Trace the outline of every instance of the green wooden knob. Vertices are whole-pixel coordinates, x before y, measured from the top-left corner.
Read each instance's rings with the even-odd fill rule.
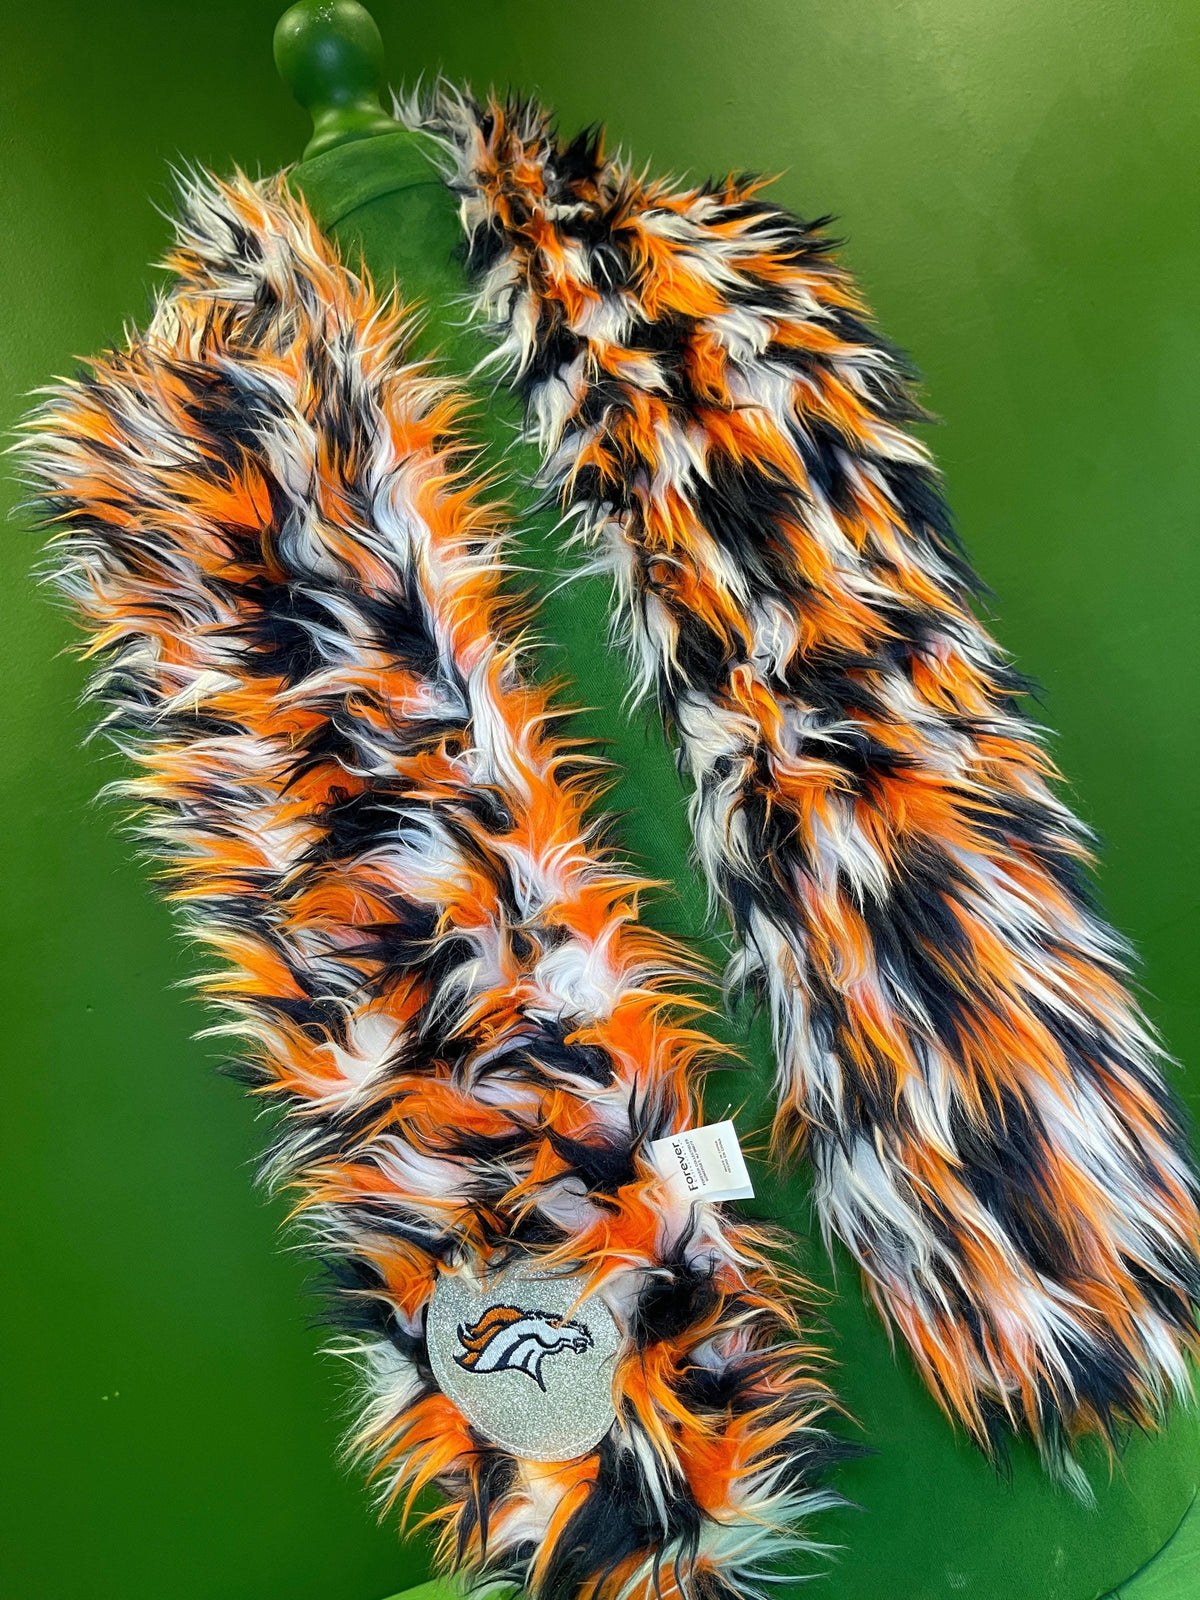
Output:
[[[314,132],[304,152],[305,161],[345,142],[398,131],[399,124],[385,113],[378,98],[384,70],[384,47],[378,27],[368,11],[354,0],[300,0],[282,15],[274,32],[274,56],[278,72],[313,118]]]

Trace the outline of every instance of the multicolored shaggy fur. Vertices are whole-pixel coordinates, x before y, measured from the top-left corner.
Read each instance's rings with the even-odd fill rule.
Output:
[[[798,1521],[835,1498],[815,1485],[834,1449],[819,1424],[827,1404],[759,1236],[708,1206],[677,1205],[646,1160],[646,1142],[690,1125],[708,1045],[672,1000],[687,963],[636,920],[642,884],[604,857],[588,815],[599,777],[551,731],[556,708],[518,673],[512,607],[499,590],[501,523],[469,484],[454,394],[406,360],[404,318],[343,267],[281,184],[189,182],[171,264],[178,276],[146,333],[55,392],[32,426],[31,461],[56,538],[56,577],[87,625],[105,728],[141,773],[117,788],[130,797],[190,932],[220,958],[204,987],[230,1014],[224,1030],[252,1041],[252,1080],[283,1112],[269,1174],[290,1189],[341,1283],[341,1304],[370,1394],[357,1436],[387,1504],[441,1486],[444,1561],[479,1579],[509,1578],[552,1600],[747,1595],[780,1551],[808,1547]],[[477,1266],[527,1258],[588,1275],[627,1336],[615,1379],[617,1424],[591,1456],[549,1468],[489,1446],[434,1384],[424,1345],[424,1315],[441,1263],[465,1259]]]
[[[1006,1423],[1029,1430],[1052,1465],[1071,1476],[1070,1437],[1155,1423],[1172,1394],[1185,1392],[1200,1277],[1196,1181],[1156,1041],[1125,986],[1127,952],[1088,898],[1088,833],[1053,792],[1054,767],[1020,708],[1024,684],[970,611],[976,583],[956,541],[927,452],[905,427],[919,416],[905,363],[870,330],[860,298],[821,231],[765,203],[748,179],[689,189],[639,179],[586,136],[564,147],[536,106],[475,103],[447,90],[401,113],[442,140],[465,224],[480,313],[498,335],[494,361],[524,397],[547,477],[614,584],[639,684],[656,694],[694,789],[691,812],[697,855],[741,942],[733,977],[757,985],[769,1000],[777,1035],[780,1147],[808,1143],[824,1227],[844,1240],[941,1401],[989,1446]]]

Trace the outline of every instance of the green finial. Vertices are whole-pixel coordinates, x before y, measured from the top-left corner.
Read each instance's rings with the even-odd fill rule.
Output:
[[[384,66],[383,42],[377,26],[368,11],[354,0],[300,0],[282,15],[274,32],[274,56],[278,72],[313,118],[314,133],[304,152],[305,161],[344,142],[398,131],[399,124],[382,110],[379,95]]]

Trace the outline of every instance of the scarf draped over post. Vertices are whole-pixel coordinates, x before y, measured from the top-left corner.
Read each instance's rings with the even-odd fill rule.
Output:
[[[680,1202],[649,1159],[648,1143],[694,1124],[701,1071],[717,1057],[685,995],[698,964],[638,920],[643,884],[602,843],[597,770],[557,731],[563,709],[524,672],[521,607],[503,588],[505,518],[476,472],[454,387],[410,359],[404,310],[346,267],[283,183],[185,182],[169,288],[146,331],[54,391],[31,423],[26,449],[53,539],[53,574],[87,627],[103,726],[138,769],[121,785],[189,932],[220,960],[203,985],[246,1048],[245,1073],[282,1114],[267,1174],[290,1191],[331,1271],[366,1397],[355,1439],[389,1505],[438,1484],[444,1562],[477,1580],[510,1579],[551,1600],[747,1596],[788,1550],[814,1549],[806,1519],[837,1499],[821,1480],[842,1447],[825,1432],[830,1403],[767,1236],[713,1204]],[[445,88],[401,112],[440,144],[461,211],[478,317],[496,338],[490,366],[521,395],[548,486],[612,587],[635,682],[658,702],[688,783],[696,858],[737,940],[730,980],[762,994],[775,1021],[779,1156],[808,1152],[823,1230],[843,1240],[940,1402],[991,1450],[1008,1427],[1033,1436],[1052,1469],[1079,1484],[1071,1440],[1156,1423],[1186,1380],[1200,1280],[1196,1181],[1156,1040],[1126,988],[1126,951],[1091,903],[1086,832],[1062,802],[1016,673],[970,610],[976,584],[950,527],[903,359],[878,339],[823,233],[772,206],[749,179],[687,189],[638,178],[588,137],[562,146],[536,106],[476,103]],[[619,1332],[612,1429],[587,1456],[549,1465],[488,1441],[436,1384],[424,1337],[439,1273],[518,1264],[569,1276],[603,1299]]]

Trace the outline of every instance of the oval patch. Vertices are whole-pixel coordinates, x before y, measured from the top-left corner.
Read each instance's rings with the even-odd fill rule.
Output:
[[[616,1420],[612,1389],[615,1359],[623,1341],[609,1308],[595,1295],[580,1300],[584,1278],[547,1276],[521,1265],[478,1279],[463,1271],[442,1273],[433,1295],[427,1321],[427,1341],[432,1368],[442,1390],[487,1439],[523,1458],[540,1461],[566,1461],[590,1452]]]

